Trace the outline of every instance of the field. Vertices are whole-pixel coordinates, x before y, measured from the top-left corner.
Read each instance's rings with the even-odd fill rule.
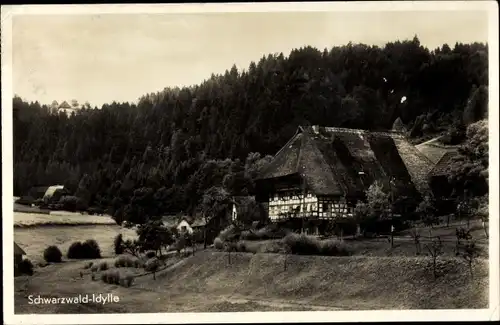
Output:
[[[24,249],[28,258],[35,262],[42,262],[44,249],[50,245],[56,245],[60,248],[64,255],[73,241],[83,241],[89,239],[95,239],[99,243],[103,256],[110,256],[113,252],[113,239],[118,233],[122,233],[125,238],[134,238],[136,235],[134,230],[123,228],[117,225],[113,220],[108,217],[71,214],[64,212],[49,215],[20,213],[16,212],[14,215],[14,241]]]
[[[14,227],[20,228],[65,225],[116,225],[115,221],[109,216],[84,215],[79,213],[75,213],[64,211],[50,211],[51,214],[15,212],[14,215]]]
[[[286,256],[288,268],[284,269],[285,255],[269,254],[235,253],[229,254],[220,252],[203,251],[185,259],[172,261],[172,266],[156,274],[156,281],[150,274],[136,278],[134,284],[128,288],[104,283],[100,280],[92,281],[88,272],[81,279],[79,273],[86,262],[67,262],[38,269],[33,277],[16,277],[15,282],[15,313],[115,313],[172,312],[323,310],[423,309],[458,308],[487,308],[488,296],[488,261],[481,258],[475,266],[472,278],[462,260],[450,257],[442,258],[438,264],[440,274],[437,280],[433,278],[429,259],[424,257],[348,257]],[[29,305],[28,300],[29,295],[40,295],[44,297],[70,297],[80,294],[109,294],[119,296],[120,302],[105,305],[93,304],[65,305]]]

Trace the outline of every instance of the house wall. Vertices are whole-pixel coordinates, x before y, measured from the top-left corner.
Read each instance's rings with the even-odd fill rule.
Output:
[[[18,254],[14,254],[14,265],[17,266],[18,266],[18,264],[22,262],[22,255]]]
[[[271,221],[277,221],[291,217],[298,217],[326,219],[345,217],[352,213],[352,209],[343,198],[327,197],[319,197],[311,193],[307,193],[303,194],[298,191],[283,191],[276,193],[269,198],[268,207],[268,214]]]
[[[232,206],[231,221],[234,222],[237,218],[237,213],[236,204],[233,204]]]

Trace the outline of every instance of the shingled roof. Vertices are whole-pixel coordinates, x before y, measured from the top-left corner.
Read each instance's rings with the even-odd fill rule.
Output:
[[[14,255],[26,255],[26,253],[18,244],[14,242]]]
[[[446,145],[441,142],[441,136],[422,143],[417,145],[416,144],[416,148],[430,160],[431,160],[433,164],[437,164],[443,157],[446,153],[451,152],[456,153],[458,146]]]
[[[61,109],[71,108],[71,104],[70,106],[67,101],[63,101],[59,106],[60,110]]]
[[[261,170],[258,180],[262,181],[292,175],[300,175],[310,189],[317,195],[360,195],[376,180],[388,183],[391,178],[405,185],[406,195],[413,195],[416,190],[421,193],[429,191],[427,176],[433,166],[431,162],[411,144],[407,140],[400,132],[370,132],[362,130],[315,126],[313,127],[300,127],[292,139],[277,153],[272,161]]]
[[[448,151],[443,155],[428,175],[432,177],[441,176],[443,176],[449,174],[449,170],[450,166],[452,163],[453,158],[458,155],[458,153],[454,151]]]

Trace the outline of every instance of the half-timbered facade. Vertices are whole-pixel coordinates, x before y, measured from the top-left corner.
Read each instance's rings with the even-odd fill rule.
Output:
[[[408,142],[403,134],[396,132],[370,132],[362,130],[311,126],[313,127],[300,127],[292,139],[277,153],[272,161],[262,169],[256,183],[256,199],[265,204],[270,220],[276,222],[295,220],[316,232],[329,221],[350,216],[357,201],[363,198],[368,187],[376,181],[388,186],[398,183],[399,198],[420,196],[429,191],[427,176],[433,165],[424,155]]]

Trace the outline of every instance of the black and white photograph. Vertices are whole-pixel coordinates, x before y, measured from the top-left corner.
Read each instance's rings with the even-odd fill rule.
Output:
[[[2,151],[4,298],[6,324],[63,324],[227,322],[426,320],[499,320],[498,281],[498,6],[495,1],[395,2],[161,4],[143,5],[2,5]]]

